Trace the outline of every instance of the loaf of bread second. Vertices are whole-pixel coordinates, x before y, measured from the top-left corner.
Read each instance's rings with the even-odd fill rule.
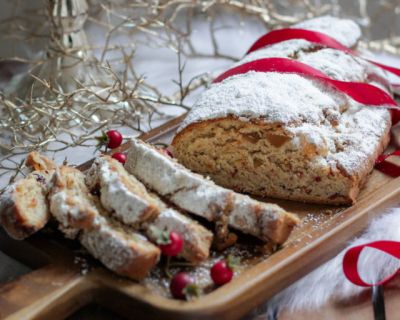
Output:
[[[90,194],[84,180],[84,175],[77,169],[66,166],[62,166],[56,170],[53,187],[49,194],[50,211],[59,223],[59,227],[67,237],[74,238],[81,229],[88,229],[92,228],[95,219],[99,214],[97,207],[96,198]]]
[[[260,196],[268,196],[299,201],[330,204],[350,204],[354,202],[363,184],[374,167],[375,160],[388,144],[391,124],[390,112],[386,109],[361,105],[345,95],[325,86],[319,82],[296,74],[278,73],[249,72],[230,77],[219,83],[214,84],[202,94],[186,117],[173,140],[173,154],[182,164],[194,171],[210,177],[218,184],[235,190]],[[370,83],[390,92],[378,79],[387,77],[385,72],[361,59],[340,51],[319,46],[305,40],[287,40],[255,51],[244,57],[238,64],[264,58],[277,57],[294,59],[320,70],[332,78],[339,80]],[[348,47],[354,46],[361,34],[358,26],[352,21],[329,17],[321,17],[304,22],[294,27],[324,32]]]

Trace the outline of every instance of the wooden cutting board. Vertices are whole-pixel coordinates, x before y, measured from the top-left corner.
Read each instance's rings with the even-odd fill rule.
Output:
[[[181,301],[170,299],[166,293],[167,280],[157,272],[145,281],[138,283],[116,276],[105,269],[98,263],[80,251],[79,244],[65,239],[52,228],[48,228],[24,241],[15,241],[8,237],[3,231],[0,235],[0,248],[4,253],[34,269],[33,271],[5,284],[0,285],[0,317],[11,319],[60,319],[70,315],[83,306],[94,303],[105,307],[127,318],[146,319],[238,319],[252,309],[338,253],[345,245],[347,241],[361,231],[372,218],[382,213],[384,209],[397,205],[400,201],[400,178],[392,179],[375,170],[361,194],[357,203],[351,207],[332,207],[271,199],[264,200],[277,203],[290,211],[297,213],[302,219],[302,225],[294,231],[282,249],[269,256],[257,254],[250,250],[239,272],[230,283],[219,288],[208,288],[209,293],[191,301]],[[142,140],[154,142],[177,129],[183,115],[141,136]],[[251,248],[255,246],[248,238],[241,247]],[[79,166],[83,170],[87,169],[91,162]],[[125,150],[129,146],[123,145],[119,150]],[[217,258],[219,254],[213,253],[213,259]]]

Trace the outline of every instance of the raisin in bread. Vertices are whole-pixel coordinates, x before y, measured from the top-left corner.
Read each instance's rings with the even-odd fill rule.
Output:
[[[86,174],[86,182],[89,188],[94,192],[100,191],[100,196],[101,202],[105,208],[109,209],[114,217],[125,224],[135,227],[137,227],[139,222],[143,231],[150,240],[157,242],[158,233],[155,231],[165,231],[169,232],[174,231],[180,233],[184,239],[183,248],[179,256],[191,262],[196,263],[203,261],[209,256],[209,251],[213,237],[212,233],[195,221],[185,216],[172,208],[168,208],[156,195],[148,193],[144,185],[133,176],[127,173],[121,164],[117,161],[108,156],[104,156],[96,158],[92,166]],[[153,215],[151,220],[137,219],[140,215],[136,212],[148,212],[147,208],[151,208],[157,215]],[[106,195],[102,194],[106,191]]]
[[[327,204],[354,204],[361,187],[374,167],[375,160],[388,144],[391,124],[390,112],[384,108],[374,108],[359,104],[345,95],[325,86],[321,83],[295,74],[249,72],[244,74],[233,76],[213,85],[201,95],[181,125],[172,143],[174,156],[184,165],[194,171],[211,177],[216,183],[235,190],[260,196],[269,196],[286,199]],[[256,50],[244,57],[238,64],[269,57],[281,57],[295,59],[322,71],[330,77],[338,80],[370,83],[390,92],[378,79],[388,79],[385,72],[363,60],[340,51],[319,46],[305,40],[289,40]],[[359,27],[352,21],[329,17],[319,17],[294,26],[296,27],[323,32],[335,38],[344,45],[350,47],[356,44],[361,34]]]
[[[264,240],[270,240],[279,244],[283,243],[288,237],[292,229],[299,221],[297,217],[285,211],[277,205],[260,202],[249,197],[218,186],[209,180],[188,170],[163,152],[141,141],[134,139],[131,143],[125,167],[127,171],[134,175],[146,185],[177,206],[182,209],[211,221],[219,221],[225,217],[229,225],[241,231],[252,235]]]
[[[160,255],[160,250],[139,233],[115,221],[107,214],[97,198],[91,194],[86,186],[84,174],[75,168],[62,166],[55,176],[55,186],[49,195],[51,212],[60,224],[60,229],[69,237],[78,237],[85,248],[108,268],[116,273],[136,280],[145,277],[158,262]]]

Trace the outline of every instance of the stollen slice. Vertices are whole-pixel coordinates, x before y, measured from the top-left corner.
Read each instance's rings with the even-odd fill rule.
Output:
[[[160,209],[156,201],[147,193],[146,188],[127,172],[124,168],[121,163],[109,156],[102,156],[95,159],[91,167],[86,174],[86,184],[91,191],[99,191],[101,202],[105,209],[114,213],[115,217],[125,224],[138,227],[143,223],[154,219],[160,213]]]
[[[243,232],[257,237],[265,241],[271,241],[277,244],[282,244],[288,237],[293,228],[299,221],[297,217],[274,204],[264,203],[253,199],[245,195],[239,194],[219,186],[203,176],[194,173],[181,165],[174,159],[152,146],[137,139],[132,139],[125,168],[150,188],[180,208],[211,221],[219,221],[225,217],[230,226]]]
[[[1,224],[7,233],[14,239],[21,240],[28,237],[44,227],[48,221],[50,217],[47,200],[47,195],[51,186],[54,170],[41,170],[32,172],[24,178],[8,186],[0,197],[0,216]]]
[[[54,162],[46,157],[36,152],[32,152],[28,154],[25,162],[26,166],[34,171],[29,174],[24,178],[9,185],[0,197],[0,217],[1,223],[6,232],[13,238],[19,240],[25,239],[45,226],[50,217],[47,200],[47,195],[52,185],[52,181],[56,166]]]

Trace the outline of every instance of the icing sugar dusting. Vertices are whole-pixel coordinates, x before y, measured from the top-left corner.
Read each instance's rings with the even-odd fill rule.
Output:
[[[337,50],[326,48],[310,53],[299,53],[298,61],[304,63],[322,71],[330,77],[338,80],[359,82],[363,81],[367,78],[366,69],[366,65],[359,60],[352,56],[343,52]]]
[[[263,58],[277,57],[281,57],[285,58],[294,56],[298,52],[302,50],[309,50],[315,47],[316,45],[306,40],[300,39],[292,39],[294,40],[289,40],[281,42],[271,45],[267,46],[252,52],[242,58],[241,60],[234,64],[234,66],[240,65],[247,62]]]
[[[339,110],[340,104],[327,93],[318,88],[312,81],[295,74],[250,72],[245,74],[233,76],[220,83],[212,85],[201,97],[181,125],[181,129],[194,122],[207,119],[218,118],[234,115],[239,117],[256,118],[261,117],[267,121],[275,122],[290,123],[299,121],[319,124],[325,120],[323,109]]]
[[[264,58],[278,57],[291,58],[311,66],[323,72],[333,79],[345,81],[364,82],[368,74],[374,74],[382,78],[387,78],[387,73],[382,69],[360,58],[335,49],[327,48],[320,49],[316,51],[308,51],[316,46],[306,40],[290,40],[268,46],[252,52],[236,63],[232,66],[237,66],[248,62]]]
[[[297,24],[293,25],[294,28],[300,28],[319,32],[324,33],[335,39],[347,47],[351,47],[355,45],[361,36],[361,29],[354,21],[346,19],[342,19],[330,16],[323,16],[303,21]]]

